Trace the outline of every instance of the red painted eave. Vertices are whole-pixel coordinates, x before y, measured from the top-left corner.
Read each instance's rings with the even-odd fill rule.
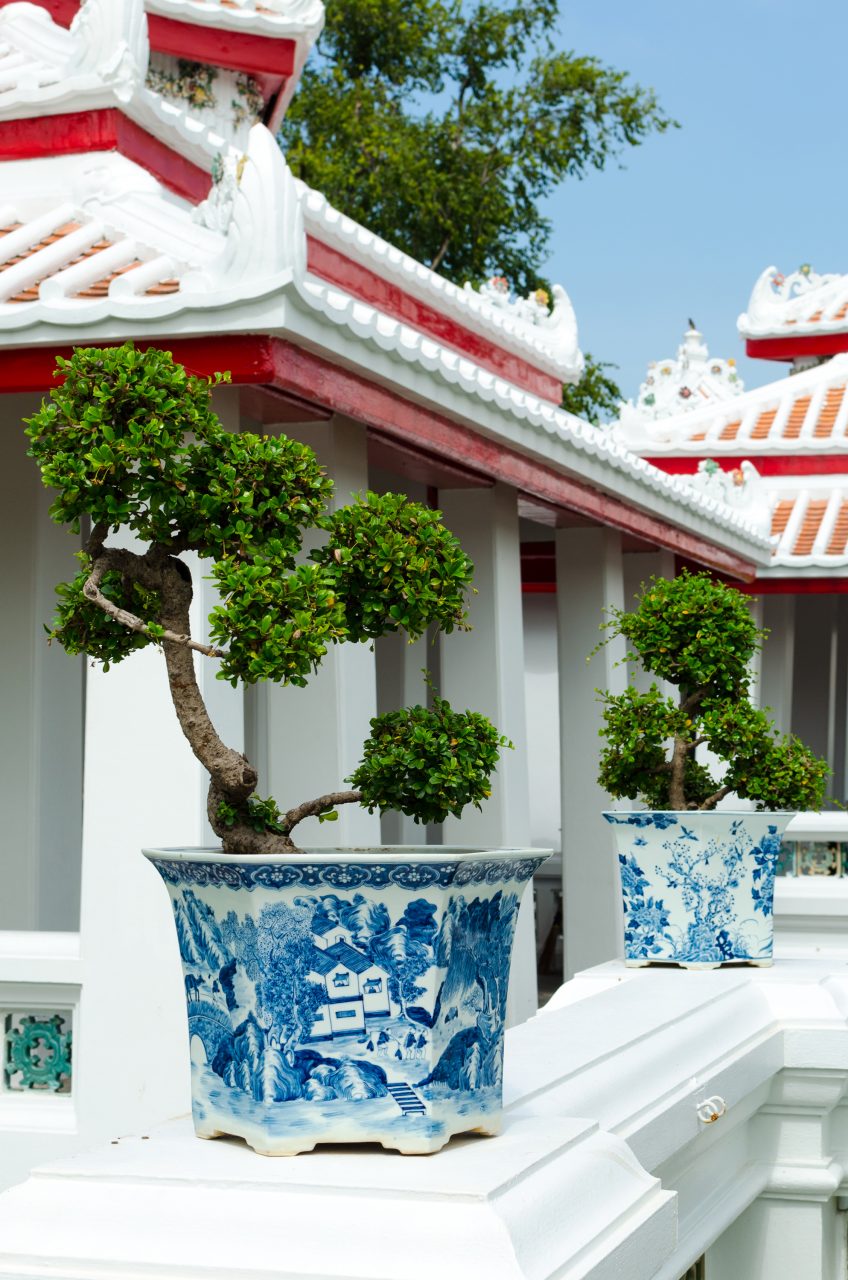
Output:
[[[848,350],[848,330],[835,333],[788,336],[776,338],[746,339],[746,353],[749,357],[778,361],[791,361],[798,357],[813,356],[831,356]]]
[[[5,122],[0,129],[0,161],[38,158],[66,154],[90,154],[100,151],[116,151],[149,171],[169,189],[193,203],[198,203],[208,195],[211,184],[210,175],[146,131],[114,107]]]
[[[294,70],[296,59],[296,43],[293,39],[230,31],[225,28],[149,14],[148,29],[151,48],[156,51],[216,66],[258,75],[290,76]]]
[[[262,384],[332,412],[347,415],[405,448],[448,460],[453,469],[500,482],[549,505],[591,517],[593,521],[647,541],[742,582],[753,581],[757,568],[751,561],[688,530],[673,525],[551,465],[477,433],[473,429],[404,398],[398,391],[377,385],[356,372],[337,365],[286,340],[259,335],[222,335],[141,343],[166,347],[191,373],[210,377],[215,371],[228,370],[235,384]],[[52,385],[56,354],[69,355],[70,348],[25,348],[0,351],[0,391],[44,391]]]

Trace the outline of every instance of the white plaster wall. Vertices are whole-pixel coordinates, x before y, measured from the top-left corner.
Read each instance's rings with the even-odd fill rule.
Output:
[[[74,930],[79,920],[84,659],[68,657],[58,645],[48,646],[43,624],[51,622],[55,609],[54,585],[75,575],[79,539],[48,519],[51,495],[43,488],[36,465],[29,457],[21,420],[40,403],[34,396],[0,396],[0,539],[5,550],[0,562],[3,662],[0,668],[0,738],[3,767],[0,771],[0,804],[4,817],[0,848],[0,928]]]

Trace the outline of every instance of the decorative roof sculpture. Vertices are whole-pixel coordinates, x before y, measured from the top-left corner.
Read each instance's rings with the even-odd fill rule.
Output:
[[[635,440],[641,438],[641,426],[685,412],[731,400],[745,389],[734,360],[711,357],[702,335],[691,321],[675,358],[651,362],[635,402],[629,400],[623,404],[618,425],[625,430],[630,429]]]

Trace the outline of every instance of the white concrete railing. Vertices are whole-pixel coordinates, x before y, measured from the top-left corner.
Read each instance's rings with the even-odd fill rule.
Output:
[[[810,960],[779,960],[771,970],[733,969],[698,974],[672,969],[628,970],[616,961],[589,971],[562,987],[543,1013],[507,1034],[505,1133],[492,1140],[460,1139],[426,1161],[368,1150],[335,1148],[289,1160],[261,1160],[237,1142],[197,1142],[186,1118],[45,1168],[0,1198],[0,1276],[63,1274],[82,1280],[132,1275],[150,1280],[173,1276],[354,1277],[387,1280],[459,1279],[678,1280],[704,1252],[709,1280],[834,1280],[845,1275],[845,1222],[838,1199],[848,1194],[848,966]]]
[[[69,1153],[77,1146],[78,1118],[72,1077],[64,1084],[68,1092],[16,1087],[21,1073],[6,1071],[11,1064],[5,1032],[21,1027],[21,1019],[32,1018],[48,1020],[58,1014],[63,1020],[62,1032],[76,1035],[82,984],[78,933],[0,931],[0,1048],[3,1052],[0,1067],[0,1187],[24,1178],[34,1163]]]

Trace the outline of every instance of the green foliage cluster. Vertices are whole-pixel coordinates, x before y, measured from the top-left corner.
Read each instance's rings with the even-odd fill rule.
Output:
[[[362,642],[401,630],[414,640],[431,625],[445,631],[464,626],[473,566],[438,513],[398,495],[370,493],[330,513],[331,482],[309,448],[289,439],[226,432],[211,406],[211,388],[219,382],[190,376],[166,351],[125,346],[109,349],[80,349],[57,366],[64,379],[26,425],[31,450],[47,485],[57,491],[51,517],[78,532],[86,519],[93,531],[75,579],[58,587],[58,612],[51,635],[71,653],[84,653],[110,666],[148,644],[188,644],[188,610],[180,583],[191,577],[179,554],[191,551],[208,560],[221,600],[209,617],[210,634],[221,658],[219,676],[233,683],[266,680],[303,686],[333,643]],[[367,805],[400,808],[424,821],[435,821],[483,798],[503,740],[483,716],[456,713],[438,697],[433,713],[419,707],[377,721],[360,770]],[[244,795],[240,782],[230,796],[215,772],[217,760],[224,779],[232,754],[202,722],[185,679],[172,679],[171,690],[186,735],[223,796],[216,813],[223,827],[288,836],[275,802]],[[108,535],[123,526],[148,545],[144,552],[120,551],[105,544]],[[92,595],[98,587],[106,601],[131,618],[112,617]],[[305,556],[302,536],[309,529],[321,544]],[[178,623],[167,611],[180,598]],[[243,778],[240,756],[234,776]]]
[[[764,809],[819,809],[829,768],[793,735],[783,737],[776,732],[765,712],[750,705],[751,661],[766,635],[752,620],[744,595],[704,574],[683,573],[672,580],[654,578],[643,588],[635,612],[614,611],[605,626],[612,636],[624,636],[629,646],[628,658],[679,689],[678,700],[663,695],[655,683],[644,693],[630,686],[621,695],[603,693],[605,745],[601,756],[599,782],[613,798],[639,798],[651,808],[712,808],[723,795],[732,792]],[[696,748],[703,743],[727,768],[720,780],[695,759]]]
[[[596,359],[588,351],[584,354],[585,364],[582,376],[576,384],[563,385],[562,408],[575,416],[597,425],[612,421],[619,416],[623,397],[620,389],[610,372],[618,367],[613,363]]]
[[[281,143],[293,171],[345,212],[459,284],[503,273],[518,292],[529,292],[545,283],[539,273],[553,229],[540,204],[563,180],[581,178],[613,161],[621,151],[673,126],[653,94],[595,58],[556,49],[557,0],[471,0],[333,0],[316,54],[311,57],[281,129]]]
[[[490,777],[500,757],[500,749],[513,746],[483,715],[469,711],[456,713],[444,699],[434,695],[432,710],[419,706],[392,712],[371,720],[371,734],[365,746],[363,760],[348,781],[362,793],[362,802],[371,811],[393,809],[413,817],[417,823],[443,822],[448,815],[459,816],[468,803],[480,809],[480,802],[490,795]]]
[[[358,640],[372,639],[391,631],[402,630],[415,640],[434,622],[444,633],[465,626],[464,596],[470,585],[474,568],[457,541],[441,523],[441,513],[410,502],[402,495],[390,493],[382,495],[369,492],[364,500],[359,499],[333,513],[324,523],[330,534],[327,544],[312,553],[312,558],[332,576],[339,594],[345,598],[348,638]]]
[[[243,555],[273,539],[287,568],[301,544],[302,530],[314,525],[323,514],[332,486],[308,447],[287,439],[226,432],[210,405],[210,382],[191,375],[167,352],[152,348],[143,351],[127,344],[111,349],[79,348],[70,360],[57,357],[57,369],[65,378],[27,424],[31,455],[40,466],[45,484],[59,491],[50,511],[52,518],[78,532],[83,515],[111,529],[126,526],[143,541],[173,546],[177,551],[195,549],[205,556]],[[212,386],[227,379],[217,374]]]
[[[71,582],[59,584],[55,589],[58,597],[57,614],[53,628],[46,628],[51,639],[56,639],[70,655],[85,654],[96,657],[103,662],[104,672],[127,656],[153,642],[151,637],[118,625],[105,613],[84,596],[83,587],[91,572],[92,564],[90,556],[81,551],[77,556],[83,567]],[[117,571],[108,571],[101,584],[102,593],[119,607],[133,614],[153,618],[157,616],[159,605],[157,595],[137,583],[126,582]]]

